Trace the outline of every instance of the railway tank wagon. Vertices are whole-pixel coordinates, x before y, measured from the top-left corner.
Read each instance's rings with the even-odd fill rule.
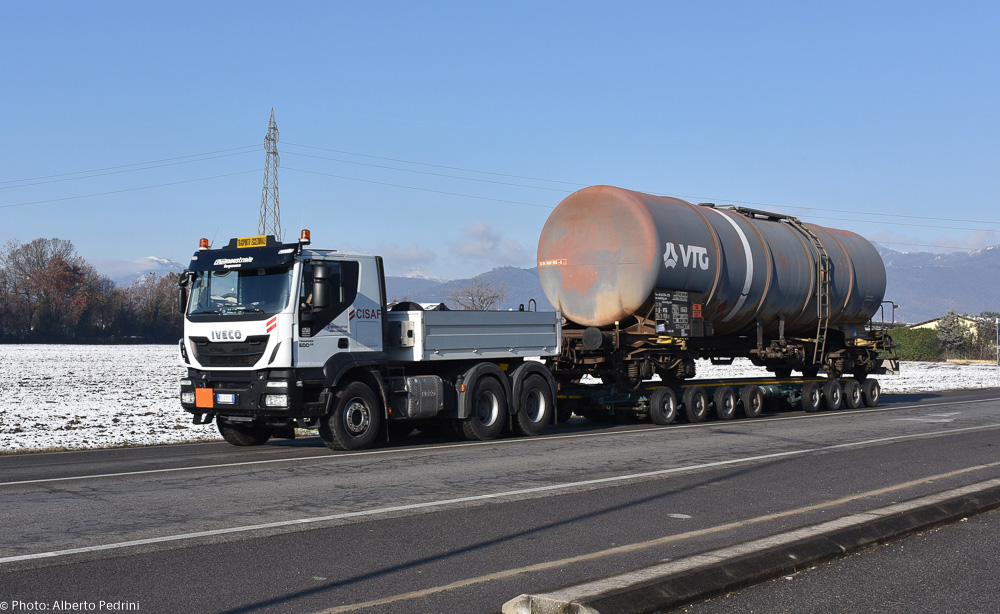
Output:
[[[548,218],[538,242],[538,272],[545,295],[565,317],[563,357],[553,367],[567,380],[586,374],[613,379],[626,388],[633,388],[656,372],[666,380],[680,380],[694,376],[694,358],[709,358],[720,362],[744,356],[786,378],[794,369],[812,378],[822,369],[832,379],[849,372],[861,381],[870,373],[885,372],[878,352],[887,349],[888,336],[865,327],[882,306],[886,285],[885,267],[875,247],[856,233],[803,223],[794,217],[734,206],[695,205],[676,198],[655,196],[610,186],[596,186],[583,189],[564,199]]]

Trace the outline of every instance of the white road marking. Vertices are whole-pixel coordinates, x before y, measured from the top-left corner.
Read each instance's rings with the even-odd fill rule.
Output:
[[[632,429],[557,435],[529,438],[518,438],[403,448],[358,451],[347,453],[249,461],[135,471],[4,482],[0,482],[0,487],[115,477],[121,477],[190,471],[306,461],[326,461],[356,458],[362,456],[374,456],[429,451],[439,452],[459,448],[508,445],[533,445],[557,440],[657,433],[665,430],[676,431],[693,428],[708,428],[722,424],[714,421],[694,424],[680,424],[658,427],[643,427]],[[792,416],[767,418],[765,422],[833,418],[846,415],[865,414],[913,409],[1000,401],[999,397],[994,398],[921,404],[896,407],[880,407]],[[725,422],[727,429],[756,425],[762,422],[752,419]]]
[[[50,558],[156,544],[279,528],[310,525],[351,518],[368,517],[389,513],[431,509],[469,502],[483,501],[548,492],[566,491],[571,489],[688,472],[704,469],[738,465],[778,458],[783,458],[883,443],[938,437],[956,433],[1000,429],[1000,424],[988,425],[917,434],[893,436],[853,442],[710,462],[701,464],[550,485],[425,502],[340,513],[322,516],[163,536],[158,537],[0,558],[0,564]]]

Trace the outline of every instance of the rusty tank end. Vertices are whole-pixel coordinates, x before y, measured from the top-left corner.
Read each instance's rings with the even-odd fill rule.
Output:
[[[677,290],[702,293],[706,335],[743,334],[755,329],[759,319],[766,330],[776,330],[782,320],[786,335],[814,335],[817,325],[817,240],[829,255],[829,281],[830,327],[863,325],[876,312],[885,294],[885,268],[876,250],[867,240],[853,233],[810,224],[790,223],[791,218],[697,205],[675,198],[654,196],[610,186],[584,188],[563,200],[546,221],[538,243],[538,268],[541,285],[551,303],[570,321],[583,326],[608,327],[634,316],[647,317],[652,309],[656,290]]]

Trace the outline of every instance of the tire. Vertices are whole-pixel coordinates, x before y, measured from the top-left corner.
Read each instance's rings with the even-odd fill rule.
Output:
[[[354,450],[368,448],[375,442],[381,427],[382,419],[380,408],[373,392],[367,385],[361,382],[352,382],[335,394],[333,401],[333,408],[330,414],[321,418],[319,432],[321,438],[327,447],[334,450]]]
[[[844,402],[847,408],[852,409],[857,409],[863,406],[864,402],[864,398],[862,392],[862,385],[855,379],[847,379],[843,381],[844,387]]]
[[[823,389],[823,395],[825,407],[830,410],[840,410],[843,406],[843,390],[839,380],[831,379],[824,384]]]
[[[502,434],[506,422],[507,412],[507,403],[503,388],[499,382],[490,376],[483,376],[478,379],[473,390],[471,400],[470,415],[461,421],[462,431],[464,438],[471,441],[481,441],[495,439]]]
[[[804,411],[812,413],[820,410],[822,403],[822,395],[820,387],[817,382],[807,382],[802,385],[801,400],[801,407]]]
[[[707,394],[703,388],[699,386],[693,386],[686,389],[683,396],[683,404],[686,416],[689,422],[694,423],[702,422],[708,417],[709,409],[709,400]]]
[[[272,428],[266,425],[253,423],[247,424],[241,424],[229,422],[221,417],[217,419],[217,427],[224,440],[230,444],[236,446],[252,446],[261,445],[267,442],[271,437],[273,433]]]
[[[676,393],[671,388],[665,387],[659,387],[654,390],[650,398],[649,405],[649,416],[652,423],[657,425],[664,426],[674,423],[677,419],[678,405],[679,405]]]
[[[755,418],[760,416],[764,407],[764,396],[759,386],[751,385],[743,387],[740,392],[740,399],[744,416],[751,418]]]
[[[547,380],[541,375],[535,374],[527,377],[521,386],[518,401],[516,417],[514,421],[514,429],[516,433],[527,436],[539,435],[552,420],[554,408],[553,395]]]
[[[730,420],[735,418],[738,402],[735,391],[731,386],[723,386],[715,390],[713,397],[715,412],[716,417],[721,420]]]
[[[878,380],[871,378],[867,378],[862,385],[862,395],[864,400],[864,404],[868,407],[877,407],[879,403],[881,394]]]

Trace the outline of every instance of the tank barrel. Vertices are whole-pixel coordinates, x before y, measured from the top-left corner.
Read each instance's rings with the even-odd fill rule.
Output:
[[[593,186],[566,197],[547,219],[538,242],[538,275],[547,298],[568,320],[581,326],[604,328],[633,317],[648,317],[657,305],[657,293],[698,292],[707,335],[749,334],[761,324],[766,331],[777,331],[781,323],[785,336],[812,336],[825,316],[830,326],[863,326],[879,308],[886,288],[885,266],[873,244],[855,233],[803,223],[791,217],[749,209],[696,205],[677,198],[650,195],[611,186]]]

